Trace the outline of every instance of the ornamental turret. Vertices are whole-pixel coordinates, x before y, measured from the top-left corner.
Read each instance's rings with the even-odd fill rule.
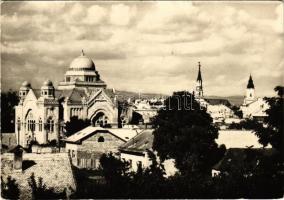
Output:
[[[24,99],[28,93],[31,88],[31,84],[29,83],[30,82],[24,81],[21,86],[19,91],[19,95],[21,99]]]
[[[53,84],[50,80],[48,80],[44,82],[42,87],[41,88],[41,96],[47,98],[54,98],[54,92],[55,90]]]

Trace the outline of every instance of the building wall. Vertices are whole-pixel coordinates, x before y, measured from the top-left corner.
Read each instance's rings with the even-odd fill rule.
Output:
[[[138,163],[140,162],[141,163],[143,168],[149,167],[151,163],[151,162],[148,157],[147,155],[134,155],[129,153],[125,153],[121,152],[120,157],[123,160],[130,162],[130,166],[133,171],[137,171],[138,167]]]
[[[72,160],[72,164],[80,168],[98,168],[100,163],[99,164],[99,160],[102,154],[107,153],[105,154],[112,152],[115,156],[118,152],[118,147],[124,143],[124,141],[116,137],[109,133],[96,133],[96,134],[85,140],[80,144],[76,144],[66,143],[66,152],[69,152],[70,156]],[[102,138],[103,136],[104,141],[102,142],[98,142],[99,138]]]

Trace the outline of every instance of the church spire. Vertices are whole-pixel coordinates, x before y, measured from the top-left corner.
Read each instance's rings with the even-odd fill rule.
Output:
[[[200,62],[198,62],[198,66],[199,70],[198,69],[198,74],[196,82],[195,95],[195,96],[201,98],[199,97],[203,98],[203,88],[202,81],[201,70],[201,66]]]
[[[202,82],[201,69],[201,65],[199,61],[198,63],[199,71],[198,72],[197,81]]]
[[[251,74],[250,75],[249,80],[247,86],[248,90],[250,88],[254,89],[254,85]]]

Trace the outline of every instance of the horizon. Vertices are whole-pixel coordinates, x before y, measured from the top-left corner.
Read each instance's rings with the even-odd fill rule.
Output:
[[[256,96],[260,97],[276,95],[273,90],[275,86],[284,84],[282,73],[284,69],[283,26],[283,5],[279,2],[130,2],[4,2],[2,6],[1,23],[2,27],[1,78],[1,90],[6,91],[10,89],[18,91],[23,81],[27,80],[31,83],[33,88],[40,88],[45,79],[50,79],[56,85],[63,79],[71,61],[80,55],[81,49],[85,50],[86,56],[93,60],[102,78],[110,88],[125,91],[171,95],[174,91],[191,90],[195,85],[198,69],[198,62],[201,62],[204,91],[204,96],[217,96],[221,97],[236,96],[244,96],[248,79],[251,73],[256,89]]]

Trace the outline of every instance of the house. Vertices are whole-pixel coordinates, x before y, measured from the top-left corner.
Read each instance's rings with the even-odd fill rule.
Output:
[[[65,190],[67,195],[69,195],[76,191],[76,184],[72,170],[70,160],[67,153],[53,153],[45,154],[25,153],[23,149],[19,145],[13,149],[13,153],[5,153],[1,155],[1,176],[5,182],[9,176],[14,179],[19,186],[20,192],[20,199],[31,199],[32,195],[31,189],[28,183],[28,179],[29,179],[33,173],[37,182],[38,178],[42,178],[43,183],[50,189],[53,188],[57,192],[62,192]]]
[[[266,102],[264,98],[256,98],[255,93],[255,87],[253,81],[252,76],[250,75],[246,90],[246,95],[244,99],[243,105],[239,108],[242,110],[243,114],[243,118],[247,118],[254,119],[261,121],[267,116],[266,111],[269,107],[268,103]]]
[[[76,133],[69,137],[64,140],[66,144],[65,148],[71,158],[73,165],[80,168],[99,168],[99,160],[102,154],[111,152],[116,155],[118,152],[118,147],[126,142],[139,133],[139,130],[135,129],[127,129],[125,128],[121,129],[117,128],[109,129],[99,127],[89,126]]]
[[[130,169],[137,172],[138,166],[140,163],[144,169],[151,165],[151,161],[148,156],[148,150],[153,151],[152,147],[153,143],[154,136],[153,135],[153,129],[145,129],[139,134],[124,144],[120,146],[119,150],[120,152],[120,158],[125,161],[128,161],[130,164]],[[167,176],[174,175],[177,170],[176,169],[174,165],[174,161],[173,159],[169,159],[169,160],[164,161],[163,166],[164,164],[166,175]],[[154,153],[157,155],[155,152]]]

